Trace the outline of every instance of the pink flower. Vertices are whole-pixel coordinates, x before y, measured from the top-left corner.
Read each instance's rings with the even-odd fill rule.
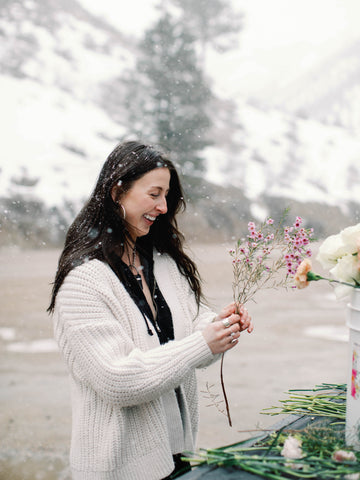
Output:
[[[302,223],[303,220],[302,219],[300,216],[297,216],[294,224],[294,227],[299,228]]]
[[[266,224],[271,225],[275,222],[274,221],[272,218],[268,218],[266,221]]]
[[[333,460],[338,461],[336,462],[352,461],[356,462],[356,457],[353,451],[338,450],[334,452],[332,456]]]

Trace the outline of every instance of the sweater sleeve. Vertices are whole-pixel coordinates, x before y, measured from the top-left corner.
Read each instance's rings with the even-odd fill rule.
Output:
[[[193,320],[192,328],[194,332],[202,332],[207,325],[213,322],[216,314],[212,309],[203,303],[198,306],[195,297],[194,293],[190,287],[188,282],[184,276],[179,271],[174,262],[170,259],[170,263],[172,270],[174,280],[177,286],[177,292],[185,309],[188,309]],[[222,356],[218,354],[203,360],[196,368],[204,368],[217,361]]]
[[[85,265],[72,270],[66,278],[58,294],[55,315],[55,335],[69,369],[73,376],[92,387],[106,401],[124,406],[131,406],[154,400],[164,392],[177,387],[191,372],[195,368],[211,360],[213,356],[201,333],[195,332],[183,339],[171,342],[144,352],[135,345],[125,325],[132,319],[125,319],[125,310],[120,302],[114,300],[114,295],[109,280],[100,275],[93,265]],[[124,299],[128,296],[124,292]]]

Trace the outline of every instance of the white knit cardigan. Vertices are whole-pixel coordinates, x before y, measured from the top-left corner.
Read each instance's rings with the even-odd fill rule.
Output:
[[[175,340],[160,346],[156,332],[152,337],[148,333],[142,315],[120,281],[108,265],[98,260],[92,260],[77,267],[68,274],[57,296],[54,317],[55,336],[68,368],[70,376],[72,404],[72,434],[70,456],[73,480],[159,480],[170,474],[174,467],[172,459],[168,428],[162,396],[179,387],[180,395],[179,403],[183,425],[186,449],[193,450],[198,426],[198,405],[195,369],[206,366],[216,359],[206,343],[201,331],[214,318],[214,313],[202,305],[198,312],[194,296],[186,279],[180,273],[174,261],[167,256],[154,252],[154,273],[160,289],[172,312]]]

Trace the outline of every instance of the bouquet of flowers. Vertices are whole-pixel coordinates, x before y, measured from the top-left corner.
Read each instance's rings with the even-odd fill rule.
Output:
[[[307,229],[302,226],[303,220],[298,216],[292,226],[282,226],[286,212],[276,227],[273,219],[267,218],[258,228],[254,222],[248,222],[248,234],[246,239],[238,240],[236,246],[229,251],[232,258],[233,272],[233,295],[235,303],[243,304],[252,299],[259,289],[286,286],[292,283],[298,267],[304,257],[310,257],[312,253],[309,246],[313,232],[313,228]],[[277,275],[281,271],[286,271],[285,276]]]
[[[295,286],[300,289],[306,287],[310,281],[326,280],[334,284],[336,297],[341,299],[348,296],[353,288],[360,288],[360,223],[346,228],[338,234],[329,236],[321,245],[316,259],[324,269],[329,269],[330,279],[317,274],[312,271],[312,262],[308,259],[304,260],[298,267],[295,276]]]
[[[233,274],[233,298],[236,305],[244,304],[253,298],[258,290],[266,288],[276,288],[282,286],[293,285],[293,280],[299,265],[305,257],[310,257],[312,253],[309,246],[313,233],[313,229],[302,227],[303,219],[297,216],[292,226],[284,226],[284,221],[287,211],[286,209],[277,226],[272,218],[268,218],[258,226],[252,221],[248,223],[248,233],[246,238],[238,240],[234,248],[230,249],[229,253],[232,258]],[[232,425],[223,377],[223,367],[224,355],[223,353],[220,369],[220,377],[229,425]],[[280,274],[285,271],[285,275]]]

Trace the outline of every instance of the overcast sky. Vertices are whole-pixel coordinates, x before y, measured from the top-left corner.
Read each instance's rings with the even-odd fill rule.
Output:
[[[306,70],[345,44],[359,37],[360,11],[360,0],[233,0],[234,8],[245,14],[245,27],[239,35],[239,48],[226,55],[211,55],[210,60],[210,70],[217,79],[217,87],[219,91],[223,90],[226,96],[242,91],[246,94],[260,93],[273,85],[280,86],[287,83],[301,72]],[[86,8],[104,17],[124,32],[139,36],[156,18],[157,13],[154,7],[158,2],[154,0],[131,0],[131,2],[115,0],[80,0]]]

